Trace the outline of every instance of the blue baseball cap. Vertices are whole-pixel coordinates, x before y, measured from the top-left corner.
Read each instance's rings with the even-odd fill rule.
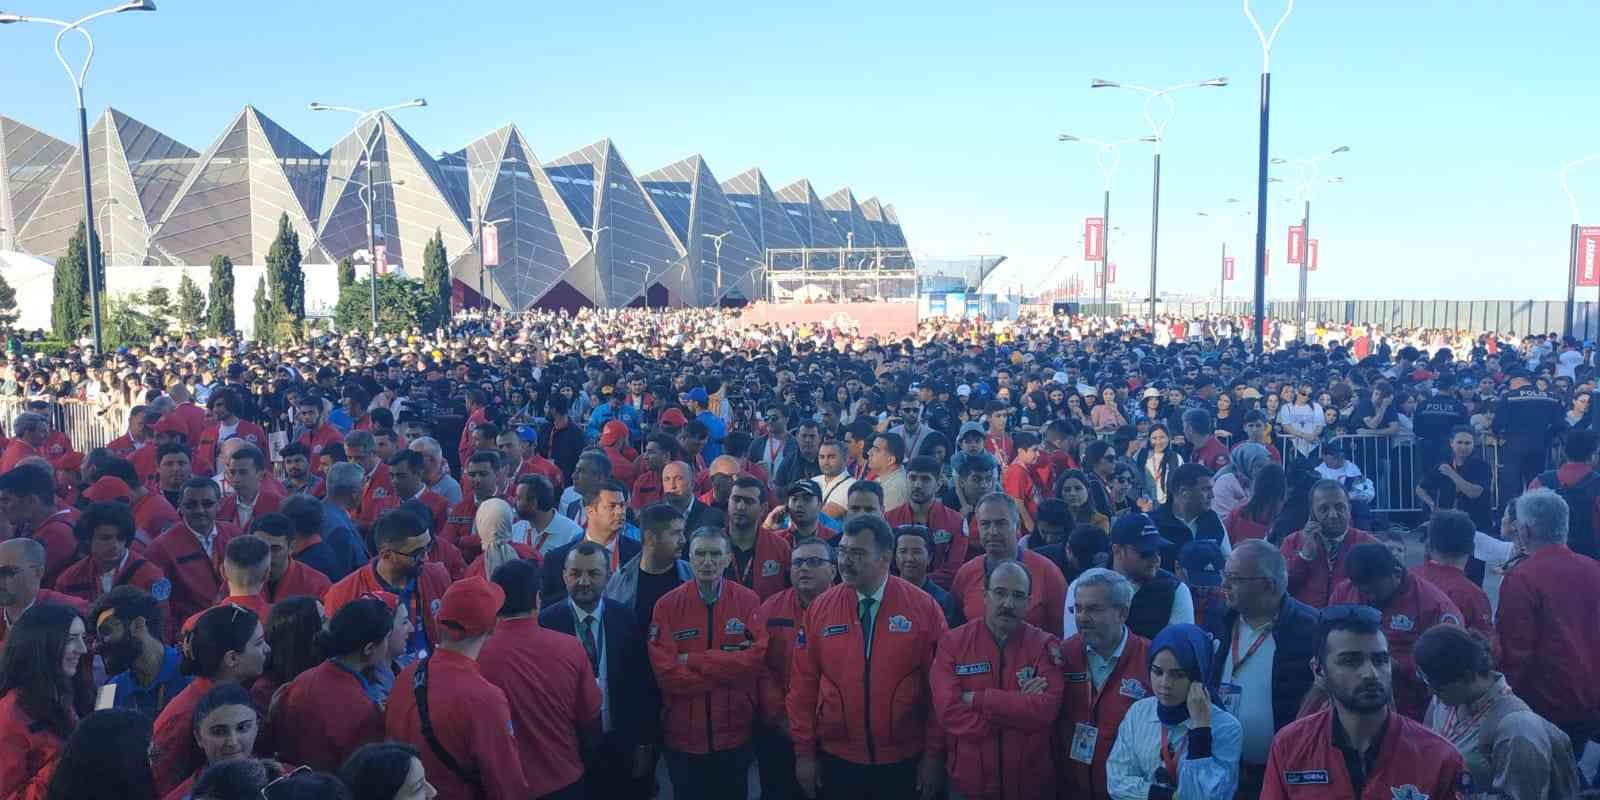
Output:
[[[1134,547],[1146,554],[1172,547],[1172,543],[1161,535],[1156,525],[1146,514],[1133,512],[1124,515],[1117,520],[1113,526],[1111,540],[1112,544]]]
[[[1177,557],[1178,565],[1184,572],[1185,581],[1193,586],[1213,587],[1220,586],[1226,561],[1218,542],[1206,538],[1186,543],[1180,550]]]
[[[705,389],[700,387],[695,387],[687,392],[686,396],[688,400],[704,405],[709,402],[709,396]]]
[[[537,433],[533,427],[524,425],[516,428],[516,433],[521,440],[528,443],[535,443],[537,438]]]

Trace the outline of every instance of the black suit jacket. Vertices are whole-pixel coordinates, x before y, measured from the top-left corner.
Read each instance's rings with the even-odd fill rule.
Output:
[[[701,527],[726,528],[725,513],[717,508],[695,500],[685,521],[685,550],[687,546],[687,539],[696,530]]]
[[[568,555],[577,545],[588,539],[581,537],[575,541],[554,549],[545,554],[542,562],[541,575],[540,604],[541,608],[551,607],[566,599],[567,593],[563,579],[564,566]],[[640,553],[642,548],[641,543],[632,540],[618,533],[619,564],[625,564]],[[617,570],[608,570],[608,574]]]
[[[612,731],[606,738],[616,750],[628,750],[642,744],[656,745],[659,741],[661,696],[647,655],[644,634],[632,611],[622,604],[612,601],[603,601],[601,612],[607,674],[608,705],[612,722]],[[540,626],[576,637],[576,619],[571,604],[563,600],[545,606],[539,615]]]

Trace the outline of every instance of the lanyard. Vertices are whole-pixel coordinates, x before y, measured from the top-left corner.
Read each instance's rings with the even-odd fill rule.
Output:
[[[1178,775],[1176,753],[1169,747],[1168,736],[1168,727],[1164,724],[1160,724],[1161,729],[1160,744],[1160,756],[1170,779],[1175,787],[1178,782]]]
[[[1240,625],[1235,627],[1233,634],[1231,646],[1232,672],[1233,679],[1237,681],[1239,670],[1243,663],[1253,656],[1271,634],[1275,623],[1269,623],[1259,630],[1253,642],[1246,651],[1242,658],[1239,654],[1240,635],[1243,622],[1241,617]]]

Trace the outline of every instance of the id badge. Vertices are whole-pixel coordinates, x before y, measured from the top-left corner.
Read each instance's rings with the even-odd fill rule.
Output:
[[[1076,723],[1073,738],[1071,745],[1070,757],[1073,761],[1092,766],[1098,735],[1098,731],[1096,727],[1083,723]]]
[[[1237,717],[1242,697],[1242,687],[1234,683],[1223,682],[1218,685],[1218,694],[1221,701],[1220,705],[1231,715]]]

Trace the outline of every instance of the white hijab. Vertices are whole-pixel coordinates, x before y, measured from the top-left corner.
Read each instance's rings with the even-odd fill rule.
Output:
[[[474,519],[473,530],[482,544],[485,563],[484,577],[489,580],[500,566],[520,557],[510,543],[514,516],[511,506],[501,498],[491,498],[480,503]]]

